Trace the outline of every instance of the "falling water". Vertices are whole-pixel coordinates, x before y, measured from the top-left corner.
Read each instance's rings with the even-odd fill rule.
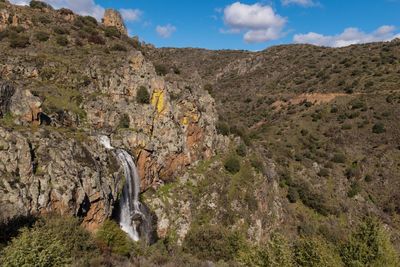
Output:
[[[100,143],[107,149],[114,150],[124,170],[125,182],[120,200],[120,207],[119,222],[121,229],[129,235],[132,240],[139,241],[139,235],[138,228],[142,222],[147,222],[145,214],[142,212],[143,208],[139,200],[140,186],[140,179],[133,158],[129,153],[122,149],[115,149],[111,146],[110,139],[106,136],[100,136]]]

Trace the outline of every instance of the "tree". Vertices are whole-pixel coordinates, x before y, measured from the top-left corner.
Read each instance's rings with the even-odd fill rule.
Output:
[[[380,266],[391,267],[400,266],[399,257],[390,240],[389,236],[385,231],[377,220],[372,218],[368,217],[360,225],[356,231],[351,236],[349,241],[342,247],[341,254],[343,260],[346,266]]]
[[[146,87],[144,86],[140,86],[137,92],[136,99],[138,103],[143,104],[149,104],[150,102],[150,95]]]

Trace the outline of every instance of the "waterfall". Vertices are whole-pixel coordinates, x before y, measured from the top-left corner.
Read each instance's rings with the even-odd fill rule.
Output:
[[[107,149],[114,151],[123,168],[125,180],[122,193],[119,204],[120,204],[119,223],[122,230],[128,234],[131,239],[138,241],[140,237],[139,232],[139,228],[143,223],[142,229],[148,225],[148,221],[147,211],[143,208],[145,208],[139,200],[140,186],[140,179],[132,156],[126,151],[122,149],[116,149],[111,146],[110,139],[106,136],[101,136],[99,139],[101,144]]]

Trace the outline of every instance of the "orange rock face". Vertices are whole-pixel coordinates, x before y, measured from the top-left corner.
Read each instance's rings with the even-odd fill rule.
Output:
[[[105,12],[104,16],[103,21],[104,26],[109,27],[115,27],[122,33],[126,35],[127,35],[127,29],[125,25],[121,15],[118,11],[111,9],[107,9]]]

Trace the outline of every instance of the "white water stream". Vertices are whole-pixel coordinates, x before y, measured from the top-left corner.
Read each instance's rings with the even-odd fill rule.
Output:
[[[141,220],[145,220],[144,215],[141,211],[141,204],[139,200],[140,186],[140,178],[138,174],[137,169],[132,156],[129,153],[122,149],[116,149],[113,147],[111,145],[110,139],[106,136],[100,136],[100,142],[106,149],[115,151],[116,154],[124,170],[125,182],[120,200],[120,207],[119,222],[121,229],[129,235],[134,241],[138,241],[140,237],[139,238],[138,228]]]

